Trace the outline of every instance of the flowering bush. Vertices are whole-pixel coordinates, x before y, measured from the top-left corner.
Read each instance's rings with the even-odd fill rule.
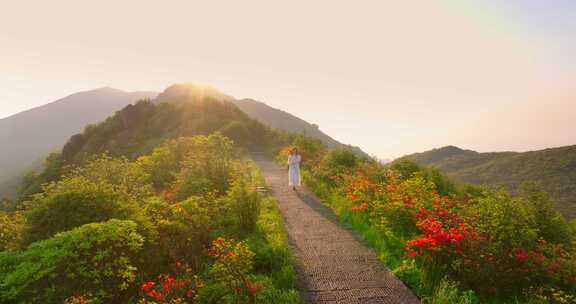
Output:
[[[179,261],[176,264],[176,273],[173,275],[159,275],[157,280],[150,280],[141,284],[141,292],[143,297],[138,304],[167,303],[173,304],[188,303],[198,303],[198,290],[204,287],[203,281],[199,279],[199,277],[193,273],[189,265],[183,262]]]
[[[212,241],[212,246],[208,251],[208,255],[216,259],[216,261],[211,269],[211,274],[220,282],[227,286],[232,293],[241,298],[247,298],[248,303],[254,303],[256,296],[262,289],[262,285],[251,281],[248,276],[253,266],[254,253],[242,242],[236,242],[220,237]]]
[[[222,221],[226,219],[227,211],[224,200],[213,195],[207,195],[203,197],[192,197],[180,202],[165,206],[164,214],[157,219],[159,234],[159,242],[173,260],[184,260],[193,264],[195,268],[199,267],[203,257],[203,252],[206,247],[210,245],[211,235],[221,226]]]
[[[356,226],[380,250],[383,257],[395,265],[391,267],[416,286],[411,286],[431,297],[437,297],[443,276],[455,281],[457,288],[472,289],[481,296],[489,299],[498,298],[509,299],[520,296],[532,286],[546,286],[555,290],[555,294],[576,292],[576,244],[569,243],[576,237],[569,226],[553,208],[547,196],[531,188],[527,193],[515,197],[503,192],[470,186],[458,187],[437,170],[424,168],[405,160],[395,162],[388,166],[382,166],[369,161],[359,161],[354,166],[341,170],[332,171],[326,167],[329,162],[327,156],[319,166],[310,171],[311,175],[306,182],[347,220]],[[552,294],[544,292],[545,296],[552,299]],[[390,259],[391,255],[397,255],[397,259]],[[570,297],[558,296],[563,300]]]

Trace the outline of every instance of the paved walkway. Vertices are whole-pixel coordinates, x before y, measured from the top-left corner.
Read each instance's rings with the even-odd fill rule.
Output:
[[[261,169],[268,185],[279,202],[279,206],[285,220],[285,224],[293,252],[296,259],[300,288],[304,300],[310,303],[382,303],[391,304],[400,303],[415,304],[420,302],[408,288],[387,269],[378,259],[377,255],[353,237],[352,233],[338,225],[337,219],[331,211],[320,203],[316,197],[305,190],[294,191],[287,187],[287,172],[272,162],[257,157],[255,161]]]

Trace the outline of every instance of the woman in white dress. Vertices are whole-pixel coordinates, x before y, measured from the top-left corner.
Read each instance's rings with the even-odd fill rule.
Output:
[[[288,157],[288,165],[289,169],[288,172],[289,186],[294,190],[296,190],[296,186],[300,186],[301,184],[300,174],[300,170],[299,166],[301,161],[301,157],[296,147],[292,148]]]

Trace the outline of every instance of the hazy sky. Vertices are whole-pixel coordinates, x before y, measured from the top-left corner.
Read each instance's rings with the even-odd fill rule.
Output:
[[[161,90],[174,82],[197,82],[210,84],[237,98],[252,97],[320,125],[321,129],[338,140],[360,146],[372,155],[394,157],[450,144],[481,151],[530,150],[576,143],[576,0],[507,0],[299,1],[189,1],[79,1],[12,1],[0,0],[0,118],[52,101],[78,91],[107,86],[128,90]]]

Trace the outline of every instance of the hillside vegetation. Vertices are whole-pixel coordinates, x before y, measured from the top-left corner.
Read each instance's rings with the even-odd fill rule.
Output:
[[[361,158],[346,149],[327,150],[320,142],[308,139],[292,142],[305,154],[305,183],[313,191],[347,224],[357,231],[380,255],[382,261],[426,303],[576,303],[576,221],[569,223],[555,210],[549,196],[531,184],[526,184],[516,196],[505,191],[454,183],[437,169],[422,167],[406,159],[383,165],[371,159]],[[277,160],[285,161],[288,148],[281,151]]]
[[[526,182],[536,182],[541,188],[549,193],[555,202],[557,209],[568,218],[576,218],[576,146],[570,146],[520,153],[513,152],[481,153],[450,146],[404,157],[422,165],[435,167],[445,172],[449,176],[460,182],[478,185],[486,185],[502,187],[514,193],[518,193],[522,184]]]
[[[101,88],[77,93],[39,107],[22,112],[0,120],[0,142],[4,143],[0,155],[0,197],[15,197],[17,187],[27,170],[33,170],[41,169],[42,161],[49,153],[59,150],[70,136],[81,131],[86,125],[100,122],[121,108],[140,99],[147,98],[152,98],[158,94],[151,92],[127,92],[110,88]]]
[[[295,136],[277,133],[249,118],[232,103],[207,97],[199,99],[177,99],[156,104],[146,100],[128,106],[100,124],[87,127],[83,133],[73,136],[59,153],[54,153],[47,159],[44,172],[27,177],[19,201],[4,201],[0,213],[0,303],[300,303],[299,296],[295,289],[295,274],[281,218],[273,198],[255,191],[264,183],[258,171],[246,158],[246,150],[275,151]]]
[[[333,139],[318,129],[315,125],[308,123],[293,115],[249,99],[237,100],[211,87],[185,83],[170,86],[163,93],[145,92],[129,93],[110,88],[103,88],[74,94],[54,102],[0,120],[0,139],[11,144],[6,146],[0,156],[0,198],[4,197],[14,199],[22,179],[29,180],[31,176],[25,176],[28,171],[43,171],[43,161],[49,153],[59,151],[69,137],[79,132],[88,124],[98,123],[127,105],[146,98],[154,105],[183,101],[188,103],[201,101],[208,98],[214,101],[224,101],[229,105],[233,103],[251,118],[268,127],[291,133],[299,134],[320,139],[325,144],[330,147],[346,146]],[[132,119],[136,113],[125,113],[144,110],[133,108],[123,113],[124,119]],[[357,153],[364,154],[359,148],[354,148]],[[140,124],[132,128],[142,128]],[[166,130],[159,130],[160,134]],[[171,135],[165,133],[164,137]]]

